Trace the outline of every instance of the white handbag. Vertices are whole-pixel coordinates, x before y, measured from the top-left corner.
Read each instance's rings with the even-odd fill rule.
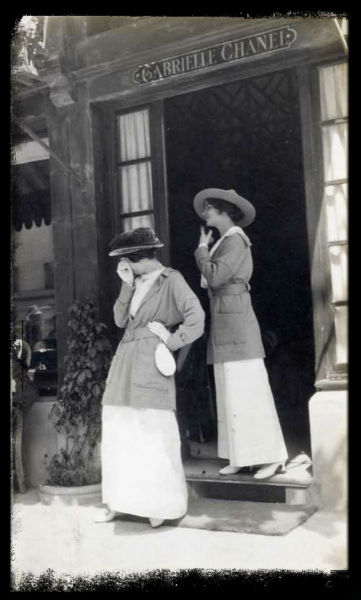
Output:
[[[172,354],[165,344],[162,342],[157,345],[155,352],[155,362],[158,369],[162,374],[166,376],[170,376],[174,374],[176,370],[176,363]]]

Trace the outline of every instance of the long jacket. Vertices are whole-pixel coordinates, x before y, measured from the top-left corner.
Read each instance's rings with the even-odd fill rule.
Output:
[[[235,233],[224,238],[211,257],[207,246],[201,246],[196,249],[195,256],[198,267],[208,283],[208,292],[210,304],[211,324],[207,349],[207,362],[210,364],[256,358],[264,358],[265,355],[258,322],[252,306],[248,283],[251,277],[253,269],[253,264],[250,246],[239,234]]]
[[[126,284],[122,284],[120,294],[114,305],[114,317],[116,326],[126,329],[112,360],[102,401],[103,405],[113,405],[162,409],[175,409],[176,402],[174,377],[161,374],[155,363],[155,349],[161,340],[146,327],[150,321],[159,321],[172,332],[167,341],[167,346],[171,351],[175,351],[191,343],[203,334],[205,315],[198,299],[179,272],[167,267],[157,278],[143,299],[135,314],[134,318],[130,316],[129,310],[134,288]]]

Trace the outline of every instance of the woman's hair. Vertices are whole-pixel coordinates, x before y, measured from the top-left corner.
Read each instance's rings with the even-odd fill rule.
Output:
[[[238,222],[244,217],[244,213],[236,206],[230,202],[220,199],[215,199],[211,198],[207,199],[207,203],[215,208],[221,212],[225,212],[230,218],[234,222]]]
[[[144,258],[152,259],[156,257],[157,249],[158,248],[152,248],[148,249],[145,249],[137,251],[133,253],[127,254],[126,256],[130,261],[134,263],[138,262]]]

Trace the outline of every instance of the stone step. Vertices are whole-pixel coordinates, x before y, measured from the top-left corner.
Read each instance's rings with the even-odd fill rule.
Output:
[[[199,495],[199,490],[207,490],[207,494],[212,487],[222,492],[222,497],[227,497],[229,489],[229,498],[235,497],[234,487],[240,488],[244,485],[248,499],[252,488],[255,492],[255,499],[257,496],[257,489],[259,490],[258,497],[262,497],[262,490],[265,490],[265,498],[267,498],[267,490],[278,489],[284,493],[283,497],[286,504],[301,504],[306,503],[307,499],[306,491],[312,482],[312,476],[309,471],[304,465],[290,469],[285,473],[275,475],[265,480],[258,480],[254,478],[252,474],[243,473],[239,473],[231,475],[220,475],[218,470],[228,463],[221,459],[212,459],[200,458],[202,459],[189,458],[184,463],[184,469],[187,482],[193,494]]]

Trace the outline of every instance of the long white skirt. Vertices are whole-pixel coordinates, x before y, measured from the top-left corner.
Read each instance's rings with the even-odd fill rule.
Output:
[[[239,467],[286,461],[287,457],[287,452],[266,370],[263,359],[248,359],[236,361],[214,364],[218,429],[218,457],[229,459],[231,465]]]
[[[178,519],[186,513],[188,496],[180,449],[180,439],[177,421],[173,410],[133,408],[132,407],[104,405],[102,415],[102,442],[101,446],[102,462],[102,500],[114,511],[157,519]]]

